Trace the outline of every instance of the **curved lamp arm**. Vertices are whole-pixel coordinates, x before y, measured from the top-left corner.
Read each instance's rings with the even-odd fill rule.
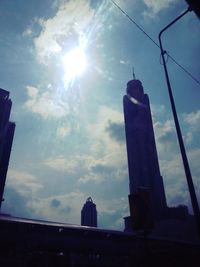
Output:
[[[200,211],[195,191],[194,186],[190,169],[186,153],[184,144],[180,127],[177,114],[171,87],[168,73],[165,58],[166,51],[164,50],[163,49],[162,42],[161,38],[164,31],[165,31],[177,21],[190,11],[193,9],[189,7],[185,12],[180,15],[159,32],[159,42],[164,69],[168,90],[171,106],[175,124],[178,140],[182,158],[183,163],[186,177],[188,185],[191,201],[197,226],[198,233],[200,239]]]

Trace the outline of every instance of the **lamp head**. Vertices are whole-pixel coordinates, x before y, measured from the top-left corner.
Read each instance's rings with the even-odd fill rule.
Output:
[[[200,1],[198,0],[186,0],[187,4],[188,2],[189,8],[190,8],[192,12],[193,10],[198,17],[199,19],[200,17]]]

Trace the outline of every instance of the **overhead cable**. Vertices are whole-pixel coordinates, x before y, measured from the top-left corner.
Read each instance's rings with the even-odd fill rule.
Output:
[[[146,31],[131,17],[113,0],[110,1],[127,17],[141,32],[151,41],[160,49],[160,47]],[[166,53],[171,60],[179,67],[192,79],[199,85],[200,85],[200,81],[184,67],[179,63],[171,56],[170,55],[170,54],[166,52]]]

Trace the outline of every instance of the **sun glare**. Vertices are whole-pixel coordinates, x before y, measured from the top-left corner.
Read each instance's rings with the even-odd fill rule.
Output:
[[[65,78],[64,76],[65,82],[68,82],[72,80],[77,76],[78,76],[83,73],[86,68],[87,65],[86,60],[86,56],[84,51],[81,47],[77,47],[73,49],[65,54],[63,58],[63,62],[65,73]]]

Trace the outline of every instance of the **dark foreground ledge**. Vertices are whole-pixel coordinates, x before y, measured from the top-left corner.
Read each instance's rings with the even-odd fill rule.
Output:
[[[86,267],[95,266],[127,267],[131,266],[136,267],[147,266],[160,267],[177,266],[186,267],[200,266],[200,246],[196,244],[186,243],[171,240],[155,239],[145,239],[144,237],[122,232],[74,225],[16,218],[9,216],[0,216],[0,266],[4,267],[11,266],[29,267],[34,266],[40,267],[51,266],[73,266],[77,267],[82,266]]]

